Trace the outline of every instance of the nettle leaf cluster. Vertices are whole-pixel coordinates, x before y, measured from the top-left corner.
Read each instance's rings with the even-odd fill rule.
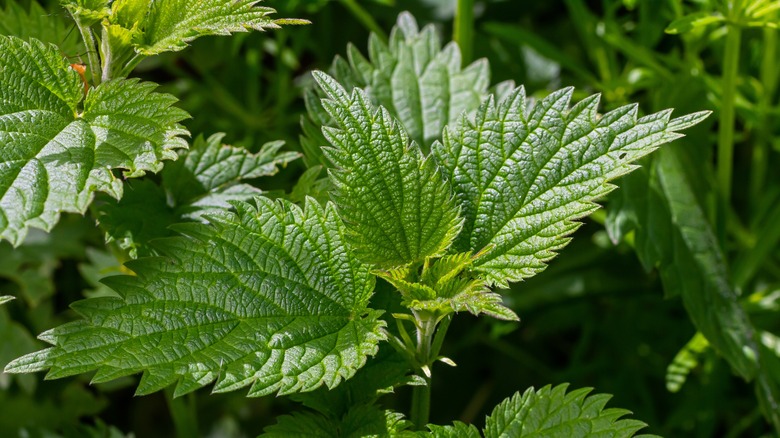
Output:
[[[571,104],[573,89],[559,90],[540,100],[529,99],[524,89],[506,82],[490,89],[488,62],[481,60],[462,68],[459,48],[451,43],[443,48],[433,27],[420,30],[411,15],[402,14],[387,44],[372,35],[367,59],[353,47],[334,63],[330,74],[314,72],[317,87],[306,94],[310,117],[304,120],[302,142],[309,165],[327,167],[326,201],[270,199],[242,180],[272,173],[298,155],[278,152],[281,144],[272,142],[256,154],[220,144],[221,136],[198,137],[190,148],[181,121],[187,117],[170,95],[154,92],[154,85],[125,77],[142,58],[165,51],[181,50],[196,36],[276,27],[269,10],[249,1],[62,1],[76,22],[91,57],[84,78],[50,44],[0,36],[0,237],[18,246],[31,226],[49,231],[62,212],[84,213],[98,191],[121,201],[101,198],[92,212],[109,237],[136,259],[125,265],[136,275],[110,277],[103,281],[118,294],[87,299],[71,305],[82,317],[38,336],[53,346],[14,360],[4,370],[15,374],[48,370],[47,379],[95,371],[93,383],[143,373],[136,393],[147,394],[175,384],[175,396],[212,384],[214,393],[247,388],[249,396],[291,394],[311,409],[283,417],[267,430],[268,436],[354,436],[377,435],[462,436],[631,436],[645,424],[622,418],[628,411],[604,408],[608,395],[587,396],[588,389],[566,392],[566,385],[525,391],[499,404],[482,431],[461,423],[412,432],[426,426],[433,364],[453,362],[439,354],[451,319],[458,311],[517,321],[496,289],[537,274],[566,245],[581,219],[599,207],[595,202],[616,187],[608,182],[635,169],[633,162],[682,135],[678,132],[703,120],[705,112],[671,119],[671,110],[640,117],[636,104],[599,114],[597,95]],[[415,387],[410,419],[379,406],[379,395],[405,384]],[[379,281],[396,289],[404,312],[390,313],[370,302]],[[123,180],[162,170],[159,182]]]

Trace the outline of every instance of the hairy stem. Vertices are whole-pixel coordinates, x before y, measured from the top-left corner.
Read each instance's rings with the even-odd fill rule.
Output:
[[[418,429],[422,430],[429,420],[431,391],[431,377],[425,376],[424,373],[421,377],[425,380],[425,385],[413,386],[411,413],[411,421],[416,427]]]
[[[465,66],[471,62],[473,55],[474,21],[474,0],[458,0],[454,24],[454,33],[453,40],[457,43],[460,48],[462,57],[462,64]]]
[[[94,86],[101,84],[101,75],[100,62],[97,55],[97,44],[91,28],[83,24],[77,14],[71,14],[80,33],[86,49],[89,70],[92,80]]]
[[[113,57],[111,51],[111,47],[109,43],[109,39],[106,27],[102,27],[101,42],[102,73],[101,78],[101,82],[106,82],[110,80],[112,76],[112,71]]]
[[[731,193],[733,162],[736,84],[739,68],[739,57],[741,38],[741,29],[737,21],[741,8],[741,0],[734,0],[728,13],[731,19],[725,44],[725,53],[723,63],[722,90],[721,109],[719,123],[717,175],[720,197],[716,228],[719,241],[723,250],[725,250],[727,213],[731,200]]]
[[[121,77],[127,77],[132,71],[146,56],[136,53],[132,57],[123,67],[118,76]]]
[[[444,317],[435,313],[412,310],[417,330],[413,365],[417,370],[418,375],[424,380],[425,384],[413,388],[411,409],[410,416],[411,420],[418,429],[423,429],[429,420],[432,376],[431,368],[436,359],[452,315]],[[442,328],[438,327],[442,320],[446,321]],[[437,334],[437,327],[445,331]]]

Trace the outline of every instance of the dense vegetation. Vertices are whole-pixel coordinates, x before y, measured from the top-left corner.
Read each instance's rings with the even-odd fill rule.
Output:
[[[293,436],[317,431],[328,437],[410,432],[431,421],[434,436],[499,436],[503,430],[573,437],[573,430],[627,437],[635,433],[703,437],[769,436],[780,433],[780,209],[777,37],[779,3],[766,0],[658,1],[624,0],[538,2],[443,0],[207,2],[208,14],[183,0],[164,2],[77,0],[46,3],[6,0],[0,12],[0,361],[0,436],[257,436]]]

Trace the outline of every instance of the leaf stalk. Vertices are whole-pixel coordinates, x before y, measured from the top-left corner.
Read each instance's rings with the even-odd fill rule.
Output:
[[[391,343],[396,349],[404,348],[402,353],[407,357],[419,376],[424,380],[425,384],[414,387],[412,391],[412,402],[410,412],[410,418],[418,429],[422,429],[429,421],[432,377],[432,364],[438,360],[453,365],[453,361],[438,355],[448,328],[452,319],[452,313],[444,314],[420,310],[411,309],[412,315],[395,315],[403,341],[394,337]],[[411,340],[403,326],[402,320],[413,320],[416,330],[415,341]]]
[[[70,13],[77,27],[78,28],[86,49],[89,70],[94,86],[101,84],[101,66],[100,61],[97,55],[97,43],[91,28],[83,24],[78,14]]]

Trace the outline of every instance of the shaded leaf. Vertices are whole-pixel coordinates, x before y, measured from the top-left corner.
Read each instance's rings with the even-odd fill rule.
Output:
[[[474,426],[457,421],[450,425],[445,426],[430,424],[426,426],[429,431],[425,432],[418,432],[414,435],[409,436],[440,438],[481,438],[482,436],[479,430]]]
[[[691,320],[715,350],[719,352],[743,378],[751,378],[756,374],[758,353],[753,337],[753,328],[738,300],[739,296],[730,284],[725,260],[706,216],[697,199],[683,167],[687,159],[675,148],[661,151],[650,166],[649,171],[628,179],[624,183],[626,191],[619,198],[621,202],[612,207],[608,217],[609,222],[622,222],[622,225],[609,227],[618,239],[629,230],[635,230],[637,253],[647,268],[658,267],[666,294],[670,296],[680,295]]]
[[[0,35],[15,36],[27,40],[33,38],[43,42],[57,45],[64,54],[69,57],[75,57],[83,53],[84,48],[80,41],[78,32],[72,32],[72,22],[64,20],[62,13],[53,13],[45,9],[36,1],[29,2],[29,8],[25,9],[19,2],[8,1],[0,12]]]
[[[284,142],[272,142],[264,145],[256,155],[244,149],[223,144],[221,140],[225,134],[218,133],[205,139],[199,135],[189,150],[183,153],[179,160],[166,166],[161,173],[162,183],[158,184],[148,180],[129,183],[123,198],[118,201],[107,199],[98,207],[100,223],[107,232],[108,241],[118,241],[120,247],[128,250],[132,258],[152,254],[149,242],[155,239],[174,235],[169,226],[179,222],[200,221],[206,215],[230,208],[230,201],[245,201],[263,192],[241,180],[274,175],[278,169],[299,156],[296,152],[278,152]]]
[[[388,344],[382,344],[377,355],[368,359],[367,363],[349,380],[332,389],[320,388],[312,392],[292,394],[291,398],[331,418],[339,418],[346,414],[353,406],[374,404],[381,395],[393,392],[395,387],[406,384],[411,382],[409,376],[410,366],[406,358],[399,353]]]
[[[675,356],[672,362],[667,368],[665,379],[666,381],[666,387],[669,392],[675,393],[679,391],[687,379],[688,376],[692,370],[699,366],[699,359],[704,352],[708,350],[710,346],[706,338],[698,331]]]
[[[26,328],[11,318],[8,313],[7,309],[0,307],[0,340],[0,366],[4,366],[12,360],[24,354],[34,351],[39,344]],[[13,378],[26,393],[30,394],[34,392],[37,382],[35,378],[30,379],[31,376],[14,376],[4,373],[0,373],[0,390],[6,390],[11,384]],[[12,296],[0,296],[0,305],[14,299]]]
[[[343,417],[335,419],[311,412],[299,412],[279,417],[277,423],[265,429],[265,433],[261,436],[267,438],[277,437],[282,438],[297,436],[331,438],[394,437],[411,425],[404,419],[403,415],[389,410],[384,411],[374,405],[355,405]]]

